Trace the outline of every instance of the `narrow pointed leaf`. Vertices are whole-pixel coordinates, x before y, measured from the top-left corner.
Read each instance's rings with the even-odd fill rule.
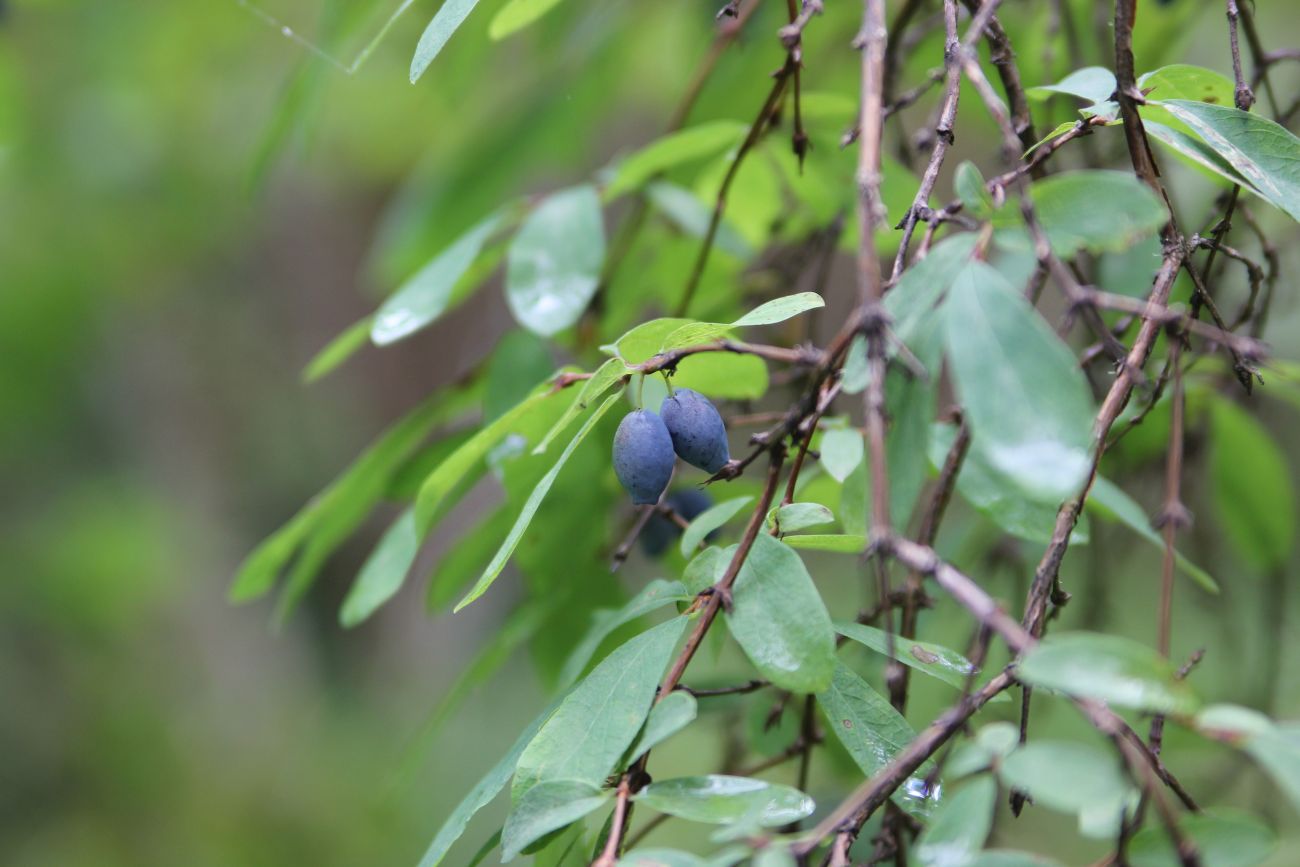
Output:
[[[656,689],[688,622],[686,617],[675,617],[629,640],[608,656],[571,692],[519,756],[511,797],[516,803],[533,785],[550,780],[576,780],[600,787],[638,735],[651,708]]]
[[[560,2],[560,0],[512,0],[500,9],[489,24],[488,32],[489,38],[495,41],[502,39],[528,26],[538,20]]]
[[[310,384],[324,377],[340,366],[366,343],[370,333],[373,317],[366,316],[347,328],[333,339],[313,357],[304,370],[302,376],[304,382]]]
[[[422,535],[427,532],[450,504],[449,498],[472,472],[481,472],[484,468],[483,459],[526,415],[550,396],[544,392],[534,394],[483,428],[439,465],[421,486],[416,502],[416,524]]]
[[[1211,422],[1212,426],[1211,473],[1215,494],[1213,502],[1217,519],[1238,555],[1252,567],[1264,571],[1282,568],[1291,556],[1297,519],[1294,495],[1290,482],[1291,473],[1284,453],[1264,426],[1245,410],[1226,400],[1217,400],[1212,404]]]
[[[389,527],[363,565],[340,610],[340,624],[349,629],[362,622],[400,590],[419,550],[419,539],[416,528],[414,510],[408,508]]]
[[[437,832],[420,862],[419,867],[439,867],[447,853],[464,832],[470,821],[478,811],[496,797],[509,780],[522,753],[554,711],[554,704],[536,718],[521,734],[510,748],[461,801]]]
[[[425,71],[450,38],[477,5],[478,0],[445,0],[422,34],[413,57],[409,73],[410,81],[414,84]]]
[[[1103,477],[1099,476],[1095,479],[1086,505],[1090,511],[1118,520],[1159,549],[1163,550],[1165,546],[1164,540],[1153,528],[1147,515],[1141,506],[1116,485]],[[1181,571],[1208,592],[1219,594],[1219,585],[1209,573],[1189,560],[1180,552],[1175,551],[1176,563]]]
[[[565,464],[590,431],[618,399],[618,395],[610,395],[588,418],[545,476],[537,483],[502,545],[473,588],[458,602],[453,611],[459,611],[482,595],[495,580],[510,558],[528,526],[537,512]]]
[[[645,586],[639,593],[620,608],[597,611],[593,614],[591,628],[574,649],[565,663],[558,680],[561,687],[567,687],[579,678],[604,640],[618,628],[668,604],[681,601],[688,601],[692,598],[680,582],[655,579]]]
[[[289,577],[289,585],[297,596],[309,586],[319,568],[339,544],[351,534],[383,497],[393,476],[444,415],[446,401],[433,397],[392,426],[328,486],[299,511],[293,518],[256,548],[241,565],[230,592],[232,600],[244,601],[261,595],[272,588],[282,570],[298,556]]]
[[[437,320],[449,306],[458,281],[470,269],[486,241],[504,221],[504,213],[497,212],[482,220],[436,256],[396,291],[376,312],[370,336],[376,345],[385,346],[407,337]]]
[[[541,838],[591,813],[606,803],[610,795],[597,787],[583,781],[555,780],[538,783],[520,798],[507,819],[501,834],[502,863],[509,863],[524,849]]]

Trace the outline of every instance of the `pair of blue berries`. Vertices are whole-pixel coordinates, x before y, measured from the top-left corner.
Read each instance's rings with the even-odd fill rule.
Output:
[[[681,388],[665,399],[658,414],[646,409],[633,410],[621,422],[614,439],[613,462],[617,476],[636,505],[656,504],[669,483],[677,457],[711,474],[721,469],[730,459],[725,426],[718,411],[707,398],[690,389]]]

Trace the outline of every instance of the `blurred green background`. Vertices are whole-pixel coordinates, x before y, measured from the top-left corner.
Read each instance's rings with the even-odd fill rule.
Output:
[[[368,349],[326,380],[304,387],[300,372],[314,354],[454,235],[506,198],[575,182],[660,132],[711,38],[715,3],[570,0],[536,26],[502,44],[487,41],[488,0],[415,87],[406,82],[411,51],[438,2],[415,2],[354,74],[344,72],[398,6],[397,0],[264,0],[253,10],[233,0],[196,4],[20,0],[0,4],[0,510],[0,863],[18,865],[413,864],[444,815],[540,706],[543,691],[524,652],[468,700],[424,751],[413,746],[431,708],[513,601],[507,584],[464,614],[426,616],[419,581],[356,631],[337,626],[338,603],[385,521],[372,521],[332,559],[302,608],[275,629],[269,603],[232,608],[225,594],[239,559],[343,467],[374,435],[431,390],[473,370],[512,323],[495,282],[420,337],[384,351]],[[1300,717],[1300,634],[1295,562],[1264,575],[1235,556],[1219,533],[1207,529],[1184,544],[1226,587],[1217,599],[1180,583],[1175,625],[1175,654],[1210,648],[1194,679],[1203,695]],[[1077,598],[1064,617],[1151,639],[1158,554],[1105,527],[1113,540],[1076,552],[1066,573]],[[751,117],[782,54],[775,38],[784,4],[766,4],[722,61],[692,118]],[[1225,28],[1218,4],[1142,3],[1139,68],[1180,60],[1229,71]],[[1172,734],[1169,760],[1206,800],[1257,808],[1296,838],[1297,817],[1262,776],[1226,750]],[[853,95],[856,4],[834,3],[808,30],[808,86]],[[1016,599],[1037,555],[1032,546],[966,545],[982,525],[959,512],[947,543],[1004,598]],[[1043,4],[1008,0],[1005,13],[1028,85],[1050,83],[1069,70],[1064,48],[1043,38]],[[1108,471],[1153,511],[1159,497],[1159,455],[1133,446]],[[975,100],[964,100],[956,155],[998,170],[996,137]],[[1283,359],[1300,354],[1294,284],[1284,277],[1266,336]],[[1248,403],[1290,454],[1298,444],[1296,408],[1265,389]],[[1187,490],[1203,527],[1210,527],[1206,432],[1192,425]],[[1289,2],[1261,2],[1258,16],[1270,48],[1300,43],[1300,22]],[[1071,823],[1039,809],[1034,826],[1002,827],[1003,838],[1052,849]],[[699,750],[721,750],[722,741],[702,735],[663,755],[661,769],[697,770]],[[1216,189],[1190,173],[1173,186],[1179,203],[1204,214]],[[477,492],[420,560],[426,570],[489,493]],[[1293,226],[1269,211],[1286,276],[1300,269]],[[936,41],[925,40],[903,68],[911,84],[940,62]],[[829,598],[853,606],[850,569],[828,559]],[[927,634],[966,637],[961,616],[941,608]],[[951,696],[920,690],[911,716],[922,723]],[[637,557],[617,577],[638,588],[657,568]],[[1040,731],[1075,730],[1077,720],[1047,709]],[[268,15],[339,61],[333,64],[284,36]],[[1043,104],[1040,130],[1070,117],[1070,105]],[[1086,52],[1093,52],[1092,4],[1079,3]],[[828,801],[849,782],[821,774]],[[1295,70],[1280,70],[1280,92],[1295,94]],[[911,130],[926,119],[925,103],[907,117]],[[1079,865],[1102,851],[1080,841]]]

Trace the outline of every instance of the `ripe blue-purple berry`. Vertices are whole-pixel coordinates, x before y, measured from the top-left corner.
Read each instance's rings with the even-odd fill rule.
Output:
[[[678,525],[656,511],[647,522],[638,540],[647,556],[660,557],[681,536],[682,530]],[[713,500],[709,495],[695,488],[674,490],[665,497],[665,504],[673,509],[679,516],[687,521],[691,521],[713,505]],[[711,539],[718,534],[716,530],[705,539]]]
[[[712,474],[718,472],[730,459],[725,425],[718,411],[707,398],[690,389],[680,388],[662,402],[661,413],[677,455],[685,461]]]
[[[621,422],[615,436],[613,448],[613,462],[616,473],[623,487],[630,493],[636,505],[656,504],[670,481],[676,460],[672,439],[662,418],[651,411],[640,409],[628,413]]]

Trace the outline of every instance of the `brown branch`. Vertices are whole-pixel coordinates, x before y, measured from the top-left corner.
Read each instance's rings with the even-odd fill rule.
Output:
[[[962,45],[957,36],[957,15],[956,0],[944,0],[945,44],[945,84],[944,97],[935,130],[935,139],[930,158],[913,201],[899,226],[903,232],[895,258],[890,282],[898,280],[905,266],[908,248],[917,223],[926,208],[948,150],[954,139],[953,129],[959,101],[961,70],[956,56]],[[973,22],[965,38],[973,42],[979,35]]]
[[[743,536],[723,575],[707,594],[699,618],[686,643],[661,682],[656,702],[661,701],[676,687],[725,600],[729,600],[732,586],[761,528],[774,498],[785,454],[784,448],[778,445],[769,450],[771,457],[767,482],[758,504],[752,513]]]
[[[745,158],[762,136],[778,104],[788,82],[798,68],[792,54],[788,54],[785,63],[776,73],[772,87],[759,112],[729,165],[718,191],[708,227],[674,315],[682,318],[688,311],[707,264],[722,217],[725,211],[728,192]]]

